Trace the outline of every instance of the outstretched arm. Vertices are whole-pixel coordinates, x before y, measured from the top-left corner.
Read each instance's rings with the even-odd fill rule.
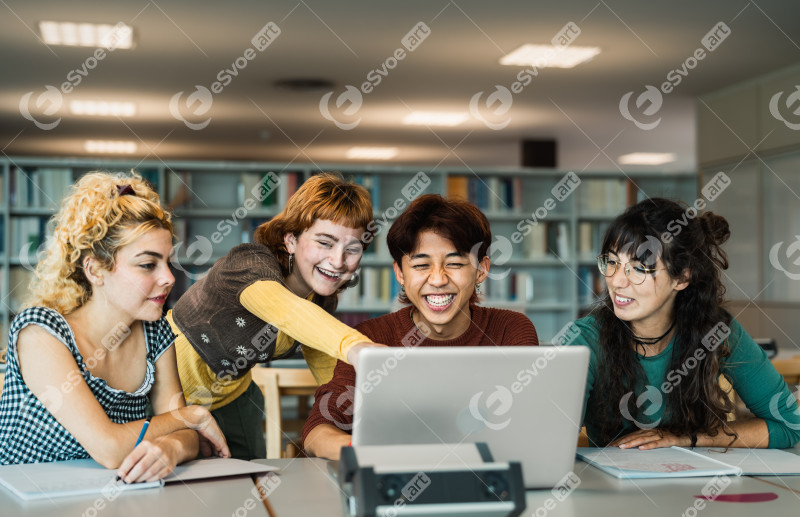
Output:
[[[247,310],[303,344],[322,351],[335,358],[355,364],[358,352],[365,347],[377,345],[364,335],[341,322],[314,303],[296,296],[284,286],[274,281],[258,281],[244,289],[240,296],[240,302]]]
[[[727,422],[714,437],[704,433],[696,435],[696,446],[707,447],[731,447],[754,448],[766,448],[769,444],[769,433],[765,420],[757,418],[753,418],[745,420]],[[623,448],[638,448],[644,450],[665,447],[677,446],[688,447],[692,446],[692,437],[688,435],[678,436],[667,431],[656,428],[647,430],[639,430],[624,436],[616,440],[608,445]],[[738,435],[735,441],[725,431],[735,431]]]

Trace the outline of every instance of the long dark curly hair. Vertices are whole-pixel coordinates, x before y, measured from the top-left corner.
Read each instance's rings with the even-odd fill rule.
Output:
[[[721,281],[721,271],[728,268],[727,254],[720,247],[730,236],[729,226],[724,218],[709,211],[699,215],[695,209],[666,199],[652,197],[629,208],[612,223],[606,233],[602,245],[602,253],[625,253],[652,268],[659,257],[670,277],[688,279],[688,287],[677,292],[673,306],[676,334],[667,372],[674,371],[688,372],[677,382],[673,383],[663,399],[665,411],[659,428],[680,436],[702,433],[714,436],[721,431],[736,440],[736,435],[725,423],[735,406],[719,384],[721,360],[731,355],[726,340],[714,347],[704,345],[704,338],[722,323],[728,326],[733,318],[722,306],[725,289]],[[609,293],[607,289],[594,311],[599,327],[600,356],[593,394],[587,408],[587,417],[599,424],[601,447],[630,431],[630,415],[638,422],[648,421],[642,414],[647,408],[624,408],[631,413],[623,415],[622,401],[634,401],[647,390],[647,379],[637,359],[637,351],[629,324],[616,316]],[[696,362],[698,366],[687,370],[686,366]]]

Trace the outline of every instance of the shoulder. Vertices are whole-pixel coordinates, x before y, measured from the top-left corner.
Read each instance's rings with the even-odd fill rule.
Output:
[[[269,248],[260,244],[246,243],[235,246],[223,257],[216,262],[209,274],[226,275],[232,274],[239,278],[246,278],[248,282],[253,279],[268,279],[281,280],[281,271],[278,261]]]
[[[506,309],[490,308],[477,305],[473,305],[472,309],[477,313],[473,316],[473,320],[485,318],[493,322],[496,322],[504,324],[516,324],[533,327],[533,324],[529,318],[523,313]]]
[[[146,343],[148,354],[152,356],[153,361],[157,360],[161,355],[165,351],[173,344],[176,337],[171,327],[164,317],[162,317],[155,321],[143,321],[147,343]]]
[[[230,271],[258,271],[276,269],[279,271],[279,265],[277,260],[269,248],[263,245],[254,243],[245,243],[236,246],[214,263],[209,273],[215,272],[218,274]]]
[[[36,346],[36,353],[50,357],[53,351],[63,346],[77,360],[79,356],[71,328],[64,317],[58,312],[52,309],[43,307],[31,307],[24,310],[15,317],[11,324],[9,332],[7,359],[10,368],[18,368],[20,341],[25,347]]]
[[[593,336],[599,336],[599,323],[594,315],[590,314],[582,318],[575,320],[572,324],[581,330],[581,332],[585,332]]]
[[[277,264],[277,260],[271,250],[266,246],[255,243],[244,243],[233,247],[226,255],[224,259],[228,261],[248,260],[257,259],[273,261]]]
[[[375,342],[381,343],[391,346],[400,344],[399,340],[395,339],[398,335],[403,336],[411,327],[411,320],[409,315],[410,307],[404,307],[403,309],[381,316],[364,321],[353,327],[358,331],[362,333]]]
[[[10,335],[15,335],[29,325],[34,325],[41,327],[60,340],[65,342],[71,338],[72,332],[70,327],[63,315],[53,309],[42,307],[31,307],[24,310],[16,316],[12,322],[10,330]]]
[[[515,311],[505,309],[489,308],[478,305],[471,305],[471,325],[469,331],[461,337],[468,342],[473,342],[476,338],[479,344],[487,339],[491,342],[503,346],[534,346],[539,344],[538,334],[532,322],[525,314]]]
[[[707,348],[715,348],[720,344],[725,343],[731,353],[725,362],[738,362],[756,355],[759,359],[764,352],[761,348],[736,319],[732,318],[729,324],[721,322],[711,329],[703,339],[703,345]]]
[[[534,329],[534,325],[527,315],[513,310],[483,307],[479,305],[472,305],[471,309],[473,313],[472,319],[477,325],[488,327],[501,327],[510,330],[529,330]]]
[[[581,345],[596,348],[599,346],[599,324],[594,315],[589,315],[568,324],[559,334],[563,345]]]
[[[737,344],[744,341],[754,341],[741,324],[733,317],[727,327],[722,323],[718,324],[711,332],[716,332],[724,335],[726,332],[728,335],[728,339],[733,343]]]

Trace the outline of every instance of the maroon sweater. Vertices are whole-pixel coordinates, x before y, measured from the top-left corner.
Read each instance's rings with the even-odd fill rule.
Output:
[[[360,323],[356,328],[374,342],[394,346],[435,346],[439,347],[458,346],[523,346],[538,345],[538,337],[533,324],[524,314],[508,310],[488,308],[472,305],[472,320],[469,328],[459,337],[448,340],[424,339],[419,343],[420,334],[411,318],[411,307]],[[352,431],[352,406],[355,389],[355,371],[352,366],[342,361],[338,361],[331,381],[320,386],[315,393],[315,403],[304,426],[302,436],[304,442],[310,430],[321,424],[331,424],[349,433]]]

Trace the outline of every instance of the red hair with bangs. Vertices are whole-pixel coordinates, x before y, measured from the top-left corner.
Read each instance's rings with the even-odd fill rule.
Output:
[[[313,176],[303,183],[296,193],[291,196],[283,210],[276,216],[258,227],[254,235],[255,241],[268,247],[279,261],[283,274],[288,275],[288,260],[289,254],[285,246],[284,237],[288,232],[298,236],[313,225],[318,220],[327,220],[355,229],[363,229],[361,241],[365,251],[373,238],[374,230],[370,224],[373,220],[373,210],[368,191],[364,187],[347,181],[339,173],[322,173]]]

